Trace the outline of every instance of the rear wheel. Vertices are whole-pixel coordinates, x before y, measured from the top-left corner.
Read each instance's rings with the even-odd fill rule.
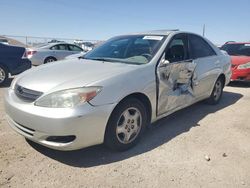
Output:
[[[53,62],[57,60],[56,58],[52,57],[48,57],[44,60],[44,64]]]
[[[218,78],[215,84],[212,92],[210,96],[207,100],[208,104],[216,104],[220,101],[223,91],[224,84],[222,79],[220,78]]]
[[[147,121],[146,110],[143,104],[138,100],[134,98],[130,98],[123,101],[116,107],[111,116],[108,122],[107,128],[106,129],[105,138],[104,142],[106,146],[114,150],[121,151],[123,151],[128,149],[134,146],[139,140],[146,126]]]
[[[6,68],[0,65],[0,85],[1,85],[5,84],[8,79],[8,72]]]

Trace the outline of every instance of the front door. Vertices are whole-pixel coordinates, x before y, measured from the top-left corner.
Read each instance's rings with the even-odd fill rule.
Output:
[[[158,104],[157,111],[158,111],[157,115],[161,115],[168,112],[173,110],[179,107],[185,106],[192,103],[195,99],[194,92],[193,93],[194,87],[194,81],[196,78],[195,72],[196,64],[190,59],[189,55],[187,35],[185,34],[176,34],[171,41],[167,47],[157,68],[158,92]]]

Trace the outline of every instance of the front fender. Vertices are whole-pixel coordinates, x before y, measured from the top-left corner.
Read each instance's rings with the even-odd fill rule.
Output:
[[[115,76],[99,82],[92,83],[91,85],[96,86],[103,86],[102,90],[95,98],[90,101],[91,104],[96,106],[110,104],[115,103],[119,103],[122,99],[131,94],[136,93],[141,93],[147,96],[152,104],[156,97],[156,86],[154,69],[151,68],[151,66],[146,66],[141,68],[140,68],[121,74]]]

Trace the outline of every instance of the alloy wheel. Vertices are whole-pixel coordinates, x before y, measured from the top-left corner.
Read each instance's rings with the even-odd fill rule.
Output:
[[[47,63],[50,63],[56,61],[54,59],[50,58],[47,60]]]
[[[4,81],[6,78],[6,74],[4,70],[0,67],[0,83],[4,82]]]
[[[133,107],[129,107],[131,108],[126,109],[121,115],[117,123],[116,132],[117,139],[122,143],[125,144],[131,143],[134,139],[135,140],[140,132],[142,121],[142,116],[140,112],[137,108]]]
[[[214,93],[214,98],[216,101],[220,98],[222,91],[222,85],[221,81],[217,81],[215,85],[215,86],[214,90],[215,88]]]

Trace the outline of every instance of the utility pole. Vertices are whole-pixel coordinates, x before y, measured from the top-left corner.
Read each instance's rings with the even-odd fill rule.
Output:
[[[203,26],[203,37],[205,37],[205,23]]]

